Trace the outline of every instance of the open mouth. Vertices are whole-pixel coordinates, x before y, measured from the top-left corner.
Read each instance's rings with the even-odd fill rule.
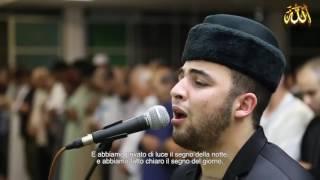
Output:
[[[175,106],[173,108],[173,115],[175,119],[183,119],[187,117],[187,114],[181,109]]]

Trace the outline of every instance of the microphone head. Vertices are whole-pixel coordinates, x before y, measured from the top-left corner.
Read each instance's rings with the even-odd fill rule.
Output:
[[[150,129],[158,129],[162,128],[166,126],[170,123],[170,117],[165,107],[158,105],[157,105],[148,109],[148,110],[145,114],[145,118],[147,122],[149,125]]]

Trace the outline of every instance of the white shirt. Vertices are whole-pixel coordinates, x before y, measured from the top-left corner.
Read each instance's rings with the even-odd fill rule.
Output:
[[[50,92],[46,105],[47,110],[56,110],[58,114],[60,114],[61,115],[64,111],[65,102],[67,97],[67,94],[63,85],[61,84],[63,83],[55,83],[51,91]]]
[[[44,115],[44,105],[48,97],[47,93],[45,91],[38,89],[35,92],[33,99],[33,103],[32,108],[30,120],[28,123],[28,128],[31,128],[35,130],[36,131],[35,138],[37,144],[41,146],[43,146],[47,145],[48,141],[46,133],[47,129],[46,126],[46,122],[47,120]]]
[[[102,129],[104,126],[117,122],[115,121],[126,120],[133,117],[136,114],[138,106],[142,104],[140,103],[135,99],[131,99],[125,102],[121,102],[120,97],[115,95],[111,95],[113,96],[107,96],[102,98],[99,105],[96,109],[94,113],[94,118]]]
[[[277,145],[287,153],[291,157],[296,160],[300,160],[300,147],[303,135],[305,131],[308,124],[313,117],[313,113],[302,101],[295,97],[291,93],[287,93],[275,111],[268,115],[268,116],[264,113],[261,119],[260,123],[264,130],[265,134],[269,141]]]
[[[120,153],[121,153],[125,154],[129,152],[133,152],[135,153],[139,152],[138,146],[145,132],[144,131],[140,131],[140,132],[135,133],[128,136],[124,141],[120,149]],[[135,114],[136,116],[140,115],[144,113],[151,107],[157,104],[158,103],[156,97],[152,96],[148,96],[144,101],[138,108]],[[126,164],[126,166],[130,174],[129,180],[139,180],[143,178],[141,176],[140,165],[134,164],[128,163],[130,164]]]
[[[30,90],[30,89],[29,85],[25,84],[26,85],[21,85],[21,87],[19,87],[17,95],[15,100],[12,106],[12,111],[15,113],[17,113],[21,107],[23,103],[23,102]]]

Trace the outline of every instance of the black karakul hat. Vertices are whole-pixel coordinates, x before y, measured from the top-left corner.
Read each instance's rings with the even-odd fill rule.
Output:
[[[250,19],[233,15],[219,14],[217,15],[211,15],[206,17],[203,23],[193,26],[189,32],[182,56],[182,61],[197,60],[203,60],[221,64],[244,74],[259,82],[272,92],[274,92],[277,87],[285,68],[285,58],[278,46],[278,43],[271,31],[265,26],[257,22]]]

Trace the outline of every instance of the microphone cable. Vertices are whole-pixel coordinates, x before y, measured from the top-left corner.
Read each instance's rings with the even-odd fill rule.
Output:
[[[56,163],[58,159],[66,149],[65,145],[64,147],[60,148],[55,155],[50,167],[49,175],[48,176],[48,180],[53,180],[54,175],[55,173]]]

